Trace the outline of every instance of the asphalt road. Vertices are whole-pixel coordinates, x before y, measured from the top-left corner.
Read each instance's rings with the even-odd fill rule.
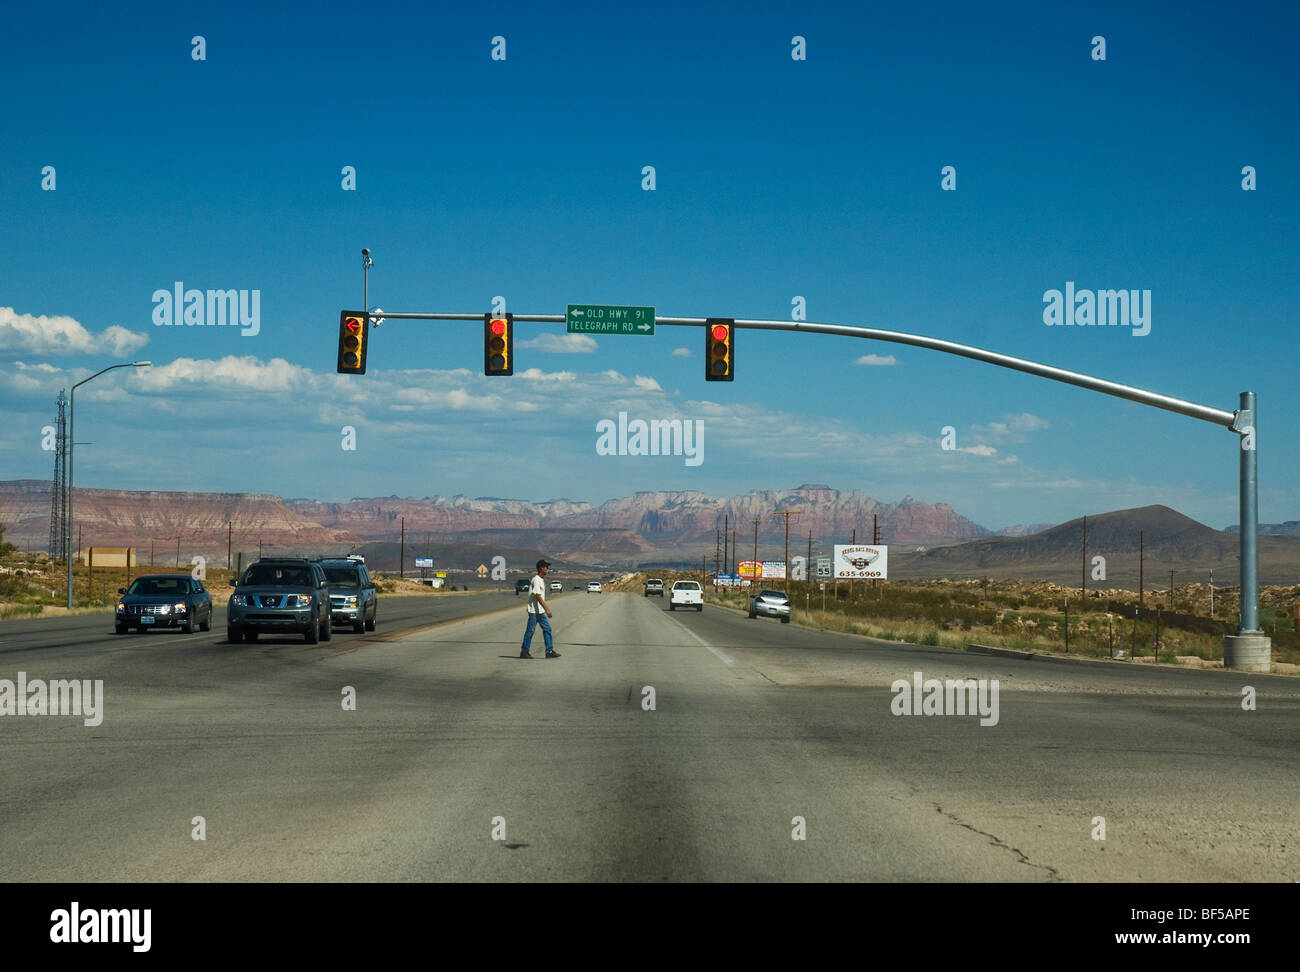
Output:
[[[226,645],[222,634],[115,636],[103,619],[0,623],[0,677],[104,679],[103,722],[91,727],[75,716],[0,716],[0,881],[461,880],[1290,881],[1300,879],[1300,682],[1280,677],[1149,668],[1118,663],[1018,661],[818,632],[718,609],[671,614],[663,601],[624,594],[565,594],[554,602],[558,660],[518,659],[524,600],[507,594],[420,599],[405,624],[422,629],[397,638],[399,600],[389,599],[373,636],[338,632],[330,643],[310,647],[297,640]],[[998,722],[982,727],[978,716],[894,715],[890,684],[917,671],[927,677],[999,680]],[[456,620],[443,611],[510,609]],[[1256,711],[1242,710],[1243,685],[1256,691]],[[30,635],[30,629],[75,623],[75,630]],[[191,839],[197,816],[204,817],[206,840]],[[354,712],[340,704],[348,687],[356,691]],[[807,839],[791,839],[800,817]]]

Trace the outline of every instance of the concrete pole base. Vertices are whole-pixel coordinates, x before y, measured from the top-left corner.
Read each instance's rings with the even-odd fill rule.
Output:
[[[1245,634],[1224,636],[1224,669],[1266,673],[1272,671],[1271,650],[1271,638],[1262,634]]]

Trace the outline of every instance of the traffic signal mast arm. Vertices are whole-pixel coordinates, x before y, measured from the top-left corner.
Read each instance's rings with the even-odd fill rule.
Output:
[[[1237,422],[1239,412],[1222,410],[1126,385],[976,347],[924,336],[865,327],[829,324],[750,319],[734,319],[734,328],[741,329],[781,330],[841,335],[908,345],[962,356],[1174,412],[1222,426],[1236,432],[1245,432],[1245,426]],[[389,320],[483,321],[484,313],[444,313],[386,312],[382,315]],[[655,316],[655,326],[705,327],[711,319]],[[563,314],[511,314],[514,323],[565,323],[567,319]]]

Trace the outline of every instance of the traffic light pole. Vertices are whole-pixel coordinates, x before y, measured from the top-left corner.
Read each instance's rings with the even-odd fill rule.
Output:
[[[1169,411],[1223,427],[1239,435],[1239,530],[1241,584],[1239,625],[1236,634],[1224,638],[1224,663],[1227,668],[1266,672],[1271,670],[1271,641],[1258,627],[1257,531],[1258,499],[1256,429],[1257,404],[1255,392],[1241,392],[1239,409],[1227,411],[1076,372],[946,340],[874,328],[820,323],[738,318],[733,320],[735,328],[838,335],[912,346],[961,356]],[[481,321],[484,313],[383,313],[386,320]],[[705,327],[710,318],[655,316],[655,326]],[[514,323],[566,323],[567,317],[559,314],[537,315],[513,314]]]

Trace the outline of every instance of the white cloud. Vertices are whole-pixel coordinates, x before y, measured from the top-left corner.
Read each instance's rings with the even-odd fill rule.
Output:
[[[580,334],[559,334],[543,333],[530,340],[519,343],[519,347],[538,350],[547,353],[594,353],[598,348],[597,342],[591,336]]]
[[[643,390],[656,391],[662,391],[662,388],[654,378],[641,376],[636,376],[634,380],[635,386]]]
[[[856,359],[855,364],[863,366],[893,366],[897,365],[897,361],[894,355],[881,356],[874,354],[867,354]]]
[[[1004,414],[1001,421],[995,421],[985,425],[975,424],[971,426],[972,433],[993,442],[1022,444],[1028,441],[1025,433],[1042,430],[1050,427],[1050,423],[1043,419],[1030,413]]]
[[[126,355],[149,343],[147,335],[136,333],[117,325],[112,325],[96,336],[73,318],[60,315],[55,316],[19,314],[11,307],[0,307],[0,348],[7,352],[29,352],[39,354],[99,354]]]
[[[687,347],[680,347],[672,350],[672,356],[677,357],[691,357],[692,353]]]
[[[165,365],[138,370],[139,385],[146,391],[155,392],[167,391],[182,385],[199,387],[232,388],[270,392],[284,392],[310,386],[315,376],[309,369],[291,363],[279,357],[263,362],[254,356],[226,356],[218,360],[179,358]]]
[[[515,377],[539,381],[558,382],[573,382],[577,376],[574,372],[566,371],[547,373],[537,368],[531,368],[519,373]]]
[[[997,454],[997,450],[990,446],[981,444],[967,447],[960,447],[955,451],[982,456],[991,456]]]

